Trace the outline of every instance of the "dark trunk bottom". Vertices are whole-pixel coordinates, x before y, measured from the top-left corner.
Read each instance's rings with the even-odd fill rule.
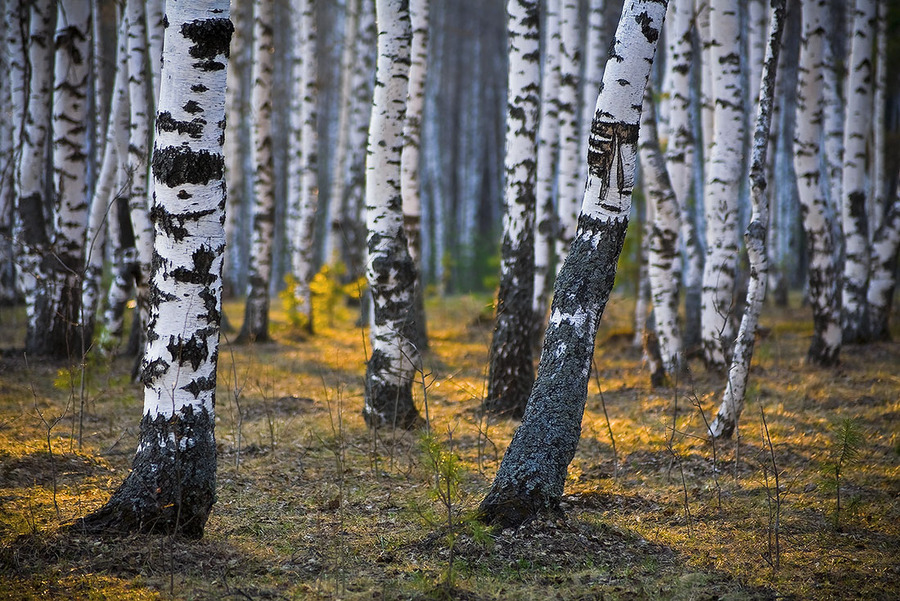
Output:
[[[412,430],[423,426],[425,422],[417,410],[413,402],[411,390],[411,383],[401,386],[396,386],[371,383],[371,378],[367,373],[367,397],[363,412],[364,420],[368,427],[377,429],[383,427],[397,428]]]
[[[531,495],[519,492],[512,487],[498,487],[495,481],[495,485],[480,505],[478,511],[478,519],[486,524],[503,528],[520,526],[540,517],[561,517],[563,513],[559,506],[559,499],[541,496],[536,492]]]
[[[112,533],[132,533],[175,534],[191,538],[201,538],[215,499],[216,463],[213,417],[205,408],[196,413],[190,405],[169,419],[163,416],[152,419],[146,414],[141,423],[141,441],[134,459],[131,473],[104,506],[74,523],[73,529],[95,534]]]

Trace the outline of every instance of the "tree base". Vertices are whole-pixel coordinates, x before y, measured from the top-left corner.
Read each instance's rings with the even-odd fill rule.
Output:
[[[412,400],[411,383],[403,386],[379,385],[368,383],[367,388],[367,395],[362,413],[367,427],[375,429],[385,427],[412,430],[425,426],[425,421],[418,412]]]
[[[72,524],[71,529],[93,534],[120,533],[175,534],[194,539],[200,539],[215,500],[216,460],[213,417],[205,408],[196,413],[193,407],[187,406],[170,418],[160,415],[152,420],[147,413],[142,420],[140,445],[134,458],[131,473],[104,506]]]
[[[478,519],[485,524],[505,528],[512,528],[521,526],[541,517],[562,517],[564,514],[559,505],[559,499],[545,497],[535,492],[531,495],[521,494],[516,490],[498,489],[494,487],[478,508]]]

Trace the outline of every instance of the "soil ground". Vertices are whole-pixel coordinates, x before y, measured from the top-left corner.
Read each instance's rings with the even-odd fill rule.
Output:
[[[217,398],[218,498],[202,541],[162,536],[83,536],[59,527],[101,505],[128,473],[142,408],[141,389],[130,382],[131,360],[94,353],[76,365],[31,361],[14,348],[24,340],[22,309],[0,308],[0,588],[3,599],[852,599],[900,599],[900,343],[845,347],[839,368],[822,371],[803,362],[812,327],[808,308],[766,309],[756,350],[747,403],[736,437],[711,445],[703,421],[713,417],[725,380],[692,361],[690,374],[674,386],[653,389],[632,335],[633,300],[613,295],[597,339],[596,376],[590,382],[580,447],[569,471],[562,518],[536,521],[514,530],[488,530],[472,518],[517,423],[481,417],[490,335],[490,299],[468,296],[428,302],[430,344],[415,396],[424,416],[426,404],[432,434],[367,430],[361,417],[366,336],[349,310],[340,308],[323,315],[314,337],[301,336],[282,310],[273,311],[273,343],[239,347],[222,340]],[[838,486],[833,473],[841,451],[839,425],[863,434],[856,459],[843,463]],[[232,324],[241,322],[241,305],[225,305]]]

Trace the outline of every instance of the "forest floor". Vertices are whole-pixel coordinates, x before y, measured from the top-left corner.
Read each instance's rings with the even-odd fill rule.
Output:
[[[222,340],[217,401],[218,498],[202,541],[160,536],[83,536],[59,527],[101,505],[127,474],[136,444],[142,404],[141,389],[129,381],[130,360],[92,355],[83,367],[28,361],[12,348],[24,340],[22,310],[0,307],[0,462],[0,598],[7,599],[803,599],[900,599],[900,343],[845,347],[839,368],[824,371],[804,364],[811,331],[809,308],[766,309],[755,356],[748,402],[736,437],[711,445],[703,421],[713,418],[725,381],[692,361],[693,375],[674,387],[650,389],[649,375],[631,341],[633,301],[614,294],[597,338],[597,377],[590,382],[580,447],[569,471],[561,518],[500,531],[484,528],[471,516],[488,488],[517,423],[480,417],[491,331],[489,298],[463,297],[429,301],[430,348],[415,396],[424,416],[426,403],[432,434],[367,430],[361,417],[366,338],[347,309],[336,309],[312,338],[299,335],[280,308],[273,308],[273,343],[237,347]],[[840,429],[863,434],[854,460],[840,463]],[[241,305],[225,305],[232,325],[241,321]],[[833,466],[842,466],[838,488]],[[843,508],[835,512],[838,489]]]

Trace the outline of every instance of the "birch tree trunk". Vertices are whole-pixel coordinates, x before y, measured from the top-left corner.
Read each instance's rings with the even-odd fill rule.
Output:
[[[875,65],[873,83],[873,104],[871,124],[871,159],[870,163],[871,185],[869,220],[869,231],[873,240],[884,219],[887,199],[885,162],[886,106],[887,64],[887,27],[888,11],[887,2],[880,0],[877,4],[877,10],[875,38]]]
[[[373,302],[373,311],[370,335],[372,351],[366,370],[366,395],[363,415],[369,427],[414,428],[422,422],[413,402],[411,389],[419,364],[419,353],[411,341],[414,331],[410,316],[416,279],[415,267],[409,254],[403,224],[400,160],[403,143],[402,131],[405,114],[410,56],[411,28],[408,2],[401,0],[376,0],[378,39],[376,80],[369,133],[366,169],[367,275]]]
[[[225,143],[226,177],[228,190],[225,228],[226,234],[226,252],[223,268],[224,289],[223,294],[227,297],[238,293],[242,284],[241,274],[247,270],[242,260],[242,232],[247,231],[242,225],[245,209],[249,200],[246,183],[247,178],[245,145],[248,119],[243,118],[247,113],[245,73],[247,66],[247,26],[252,17],[252,3],[239,0],[233,0],[231,16],[234,27],[229,55],[228,76],[226,95],[227,132]]]
[[[510,0],[507,4],[509,69],[505,167],[506,171],[500,280],[495,323],[491,346],[487,396],[483,406],[489,412],[517,418],[523,414],[534,379],[531,338],[533,327],[535,185],[536,181],[537,123],[540,99],[539,4],[537,0]],[[578,96],[572,98],[568,110],[577,134],[577,125],[574,100]],[[577,154],[577,138],[573,134],[574,148],[568,149]],[[577,177],[577,165],[573,164],[574,171]]]
[[[365,274],[365,243],[366,147],[372,111],[371,106],[375,81],[376,31],[374,0],[361,0],[356,57],[352,78],[352,106],[350,116],[351,125],[349,144],[350,153],[348,164],[346,192],[341,200],[342,204],[338,215],[340,220],[335,235],[341,238],[342,257],[347,267],[348,280],[355,281]]]
[[[149,84],[152,95],[152,101],[155,106],[159,99],[160,79],[162,59],[164,31],[166,26],[164,19],[164,10],[165,0],[145,0],[146,38],[151,77]]]
[[[26,351],[34,355],[44,354],[47,350],[44,335],[51,320],[49,301],[45,292],[50,275],[43,259],[49,252],[53,219],[48,209],[52,204],[46,198],[47,183],[46,160],[50,134],[54,54],[53,44],[54,36],[52,28],[55,6],[50,0],[40,0],[31,4],[31,17],[28,32],[27,67],[30,77],[27,94],[25,119],[21,134],[16,201],[16,230],[18,269],[22,291],[25,299],[27,320]]]
[[[558,175],[557,186],[558,194],[557,211],[559,222],[558,238],[556,244],[557,272],[561,266],[568,252],[576,231],[579,211],[578,201],[579,195],[582,191],[579,180],[579,153],[580,149],[578,121],[580,115],[579,106],[579,88],[581,61],[580,40],[578,27],[579,15],[579,8],[577,0],[562,0],[560,15],[560,83],[558,97],[559,139]]]
[[[410,11],[412,34],[408,100],[403,131],[404,144],[401,156],[401,190],[403,201],[404,229],[407,237],[410,255],[419,276],[414,293],[413,312],[414,333],[412,341],[421,353],[428,347],[424,294],[422,250],[421,162],[420,158],[422,122],[425,96],[425,83],[428,53],[429,0],[411,0]]]
[[[586,41],[584,56],[584,66],[580,100],[579,133],[580,144],[578,158],[579,173],[578,182],[580,186],[586,181],[588,170],[587,156],[590,133],[596,102],[596,97],[600,89],[608,46],[605,18],[606,8],[606,0],[589,0],[588,8]],[[545,319],[542,313],[541,320]]]
[[[614,282],[616,264],[625,239],[635,173],[641,100],[647,82],[666,9],[666,0],[636,0],[625,3],[610,53],[593,120],[588,157],[590,167],[576,238],[556,281],[553,303],[537,376],[523,420],[505,454],[490,491],[479,507],[482,521],[513,527],[541,514],[558,513],[567,471],[579,439],[597,328]]]
[[[152,303],[147,352],[143,362],[144,408],[138,448],[133,460],[131,473],[104,506],[74,525],[93,532],[117,531],[174,534],[200,539],[215,499],[216,465],[214,414],[222,283],[221,272],[225,240],[224,231],[225,183],[222,150],[225,131],[225,90],[227,57],[232,28],[227,0],[168,1],[165,46],[153,167],[156,194],[152,213],[156,232]]]
[[[869,252],[866,177],[867,144],[872,115],[873,45],[876,17],[876,0],[857,0],[851,42],[845,114],[841,218],[843,227],[844,259],[842,286],[842,342],[855,343],[864,340],[864,334]]]
[[[117,137],[128,136],[127,130],[118,126],[123,120],[130,123],[130,113],[128,91],[127,49],[127,19],[122,15],[118,29],[115,77],[108,114],[108,120],[104,132],[105,141],[99,173],[96,180],[90,206],[86,237],[86,265],[82,287],[82,306],[85,312],[84,339],[89,346],[93,338],[95,321],[105,257],[105,246],[107,239],[107,221],[110,215],[110,208],[117,196],[114,190],[120,165],[119,147],[128,143],[117,141]]]
[[[889,321],[896,283],[897,258],[900,245],[900,185],[892,202],[888,208],[882,223],[875,235],[872,246],[872,254],[867,295],[868,310],[868,339],[874,341],[884,341],[890,339]]]
[[[272,97],[274,0],[254,0],[254,15],[251,108],[252,120],[252,163],[255,169],[253,187],[254,197],[252,238],[248,266],[248,288],[243,326],[236,340],[242,342],[264,342],[269,340],[269,291],[271,280],[275,212],[274,191],[274,176],[272,160]]]
[[[753,138],[753,149],[750,172],[752,213],[750,222],[744,236],[750,262],[750,279],[748,285],[746,309],[743,315],[730,365],[724,397],[716,416],[709,428],[712,437],[730,437],[736,427],[742,411],[746,391],[758,322],[765,296],[768,279],[768,253],[766,247],[769,207],[768,197],[766,191],[766,159],[775,88],[775,78],[784,24],[785,0],[772,0],[767,46],[759,88],[759,100]]]
[[[837,364],[841,343],[840,310],[838,300],[837,268],[835,264],[830,212],[820,184],[820,169],[819,158],[822,129],[822,90],[824,9],[826,0],[804,0],[802,9],[803,31],[798,80],[796,126],[794,144],[794,166],[797,176],[798,194],[808,246],[809,298],[813,313],[814,333],[807,357],[811,363],[826,366]]]
[[[656,115],[649,85],[644,95],[639,138],[640,161],[648,206],[647,215],[653,219],[649,239],[645,244],[648,249],[648,271],[656,335],[658,339],[663,367],[667,376],[676,378],[681,365],[681,336],[678,321],[678,299],[681,280],[681,268],[678,247],[679,232],[681,228],[679,207],[660,148],[656,123]]]
[[[838,217],[831,220],[832,234],[836,264],[840,264],[843,256],[842,246],[843,242],[841,215],[843,202],[842,185],[844,161],[845,109],[841,91],[841,77],[846,68],[842,57],[845,53],[836,48],[833,36],[825,35],[824,48],[824,62],[822,74],[822,119],[824,130],[824,141],[823,150],[826,181],[825,188],[830,211]]]
[[[57,30],[55,38],[54,93],[52,120],[52,150],[54,206],[51,251],[43,258],[45,279],[39,286],[39,294],[47,304],[49,321],[37,324],[28,350],[32,353],[60,358],[83,356],[84,348],[82,337],[81,277],[84,271],[84,240],[88,210],[87,187],[88,145],[86,124],[88,112],[88,81],[90,74],[90,4],[79,0],[61,0],[58,5]]]
[[[741,39],[740,22],[737,6],[728,0],[710,0],[711,59],[713,66],[713,93],[715,104],[713,147],[707,165],[705,192],[705,207],[707,227],[707,252],[703,276],[702,321],[702,341],[705,362],[710,369],[723,369],[726,361],[726,347],[733,335],[730,323],[738,246],[737,232],[744,129],[743,120],[743,92],[741,84]]]
[[[670,98],[669,135],[665,151],[666,167],[678,204],[680,213],[680,236],[684,251],[685,324],[683,346],[692,351],[700,345],[701,319],[701,294],[703,271],[703,255],[693,211],[697,196],[691,194],[694,171],[694,145],[693,122],[691,114],[691,66],[693,59],[692,40],[693,18],[693,0],[674,0],[670,5],[669,18],[671,38],[668,43],[667,69],[671,86],[668,92]]]
[[[344,42],[341,55],[340,74],[340,108],[338,116],[337,137],[335,145],[329,196],[326,240],[324,256],[326,264],[336,263],[340,258],[341,241],[340,234],[341,215],[347,182],[350,128],[350,115],[352,107],[353,75],[357,61],[362,59],[357,54],[357,40],[359,36],[359,26],[361,6],[361,0],[347,0],[344,19]]]
[[[295,281],[294,295],[304,315],[305,326],[309,334],[313,333],[313,312],[310,284],[315,273],[314,250],[315,219],[318,200],[317,171],[318,162],[317,153],[317,68],[315,4],[312,0],[295,0],[292,4],[294,52],[299,54],[293,61],[295,99],[300,101],[292,104],[291,165],[289,169],[291,177],[290,191],[293,197],[290,202],[294,213],[292,237],[292,264]]]
[[[557,92],[560,84],[560,52],[559,13],[562,0],[545,0],[546,12],[544,22],[543,43],[544,53],[541,83],[540,116],[538,135],[535,198],[535,225],[534,230],[535,248],[534,257],[533,324],[534,328],[533,343],[538,346],[543,335],[550,291],[550,268],[556,234],[556,221],[554,199],[554,187],[558,155],[559,128]]]
[[[137,267],[134,271],[137,307],[136,312],[136,324],[140,333],[136,350],[138,358],[144,349],[144,335],[149,314],[149,285],[153,252],[154,229],[149,212],[149,201],[152,196],[149,186],[149,165],[150,117],[151,109],[147,103],[152,91],[152,82],[144,75],[147,61],[147,28],[143,0],[126,0],[126,17],[128,21],[128,75],[129,101],[131,122],[127,158],[127,167],[130,178],[130,184],[128,206],[134,238],[134,247],[136,251]]]

